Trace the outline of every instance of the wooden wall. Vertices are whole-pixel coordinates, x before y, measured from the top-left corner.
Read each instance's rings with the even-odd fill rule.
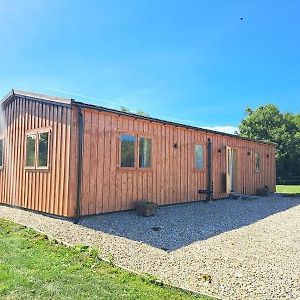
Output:
[[[268,185],[273,192],[275,188],[275,150],[273,145],[247,141],[238,138],[209,133],[142,120],[107,112],[100,112],[94,109],[84,108],[83,113],[84,120],[82,196],[81,201],[81,214],[85,215],[129,209],[133,208],[133,203],[137,200],[150,200],[162,205],[187,202],[205,199],[205,195],[198,194],[198,189],[206,189],[206,171],[197,171],[193,170],[194,162],[194,143],[200,143],[206,146],[207,138],[211,138],[213,143],[213,163],[214,199],[229,196],[225,193],[226,145],[238,149],[238,192],[248,194],[255,194],[257,188]],[[127,171],[118,169],[118,133],[127,131],[153,137],[152,171],[138,169]],[[255,171],[254,153],[258,151],[261,155],[261,171]],[[172,147],[175,143],[179,144],[177,148]]]
[[[243,140],[236,138],[168,125],[116,114],[109,112],[101,112],[95,109],[82,108],[84,126],[82,172],[81,215],[84,215],[131,209],[136,200],[150,200],[162,205],[187,202],[205,199],[205,195],[198,194],[198,189],[206,189],[206,170],[194,171],[194,143],[203,144],[206,150],[207,138],[211,138],[213,143],[213,163],[214,199],[229,196],[225,193],[226,145],[238,149],[238,193],[254,194],[257,188],[267,185],[274,191],[275,187],[275,147],[271,145]],[[78,148],[78,118],[77,107],[29,99],[24,96],[5,103],[2,118],[6,120],[6,129],[2,133],[5,139],[4,168],[0,170],[0,203],[22,207],[63,216],[74,217],[76,212]],[[118,142],[119,132],[132,132],[152,137],[152,169],[128,171],[118,169],[119,146]],[[51,128],[50,143],[50,170],[25,170],[25,133],[30,130],[45,127]],[[255,172],[254,152],[261,153],[262,167],[260,172]],[[174,148],[176,142],[178,147]]]
[[[30,100],[24,97],[20,97],[5,104],[3,108],[2,119],[6,119],[7,126],[3,133],[5,140],[4,167],[0,172],[0,203],[8,204],[59,215],[66,216],[74,216],[74,196],[74,192],[70,190],[70,186],[74,186],[73,182],[77,174],[70,176],[70,163],[71,117],[71,108],[58,104],[51,104],[46,102]],[[25,170],[25,133],[29,130],[44,127],[50,127],[51,131],[50,138],[50,166],[49,170]]]

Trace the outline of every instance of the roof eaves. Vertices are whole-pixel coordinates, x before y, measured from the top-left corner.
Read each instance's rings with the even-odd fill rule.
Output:
[[[276,145],[277,144],[269,141],[251,139],[233,134],[228,133],[220,132],[214,130],[193,126],[160,119],[138,115],[133,113],[123,112],[118,110],[81,102],[76,101],[72,99],[47,95],[13,89],[1,100],[0,105],[2,105],[13,97],[23,97],[37,101],[48,102],[53,104],[54,103],[58,105],[68,106],[75,105],[92,109],[109,112],[120,115],[122,115],[144,120],[151,122],[156,122],[173,126],[194,130],[200,131],[208,133],[231,137],[238,139],[272,145]]]
[[[4,104],[4,103],[10,99],[10,98],[14,96],[14,90],[12,90],[14,89],[10,90],[10,92],[5,95],[2,99],[0,103],[0,105]]]
[[[231,137],[238,139],[265,144],[273,145],[277,144],[269,141],[251,139],[233,134],[222,132],[217,131],[209,129],[183,124],[170,121],[163,120],[161,119],[143,116],[132,113],[120,111],[115,109],[108,108],[91,104],[89,104],[72,100],[72,104],[92,109],[96,109],[96,110],[109,112],[120,115],[127,116],[148,121],[151,122],[156,122],[160,123],[188,129],[200,131],[208,133]]]
[[[0,104],[2,105],[8,101],[13,97],[23,97],[27,99],[31,99],[31,100],[47,102],[54,103],[59,105],[70,106],[72,102],[72,100],[67,98],[52,96],[50,96],[38,93],[29,92],[13,89],[2,99]]]

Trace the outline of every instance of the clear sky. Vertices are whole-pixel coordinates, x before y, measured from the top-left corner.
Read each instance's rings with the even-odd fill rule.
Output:
[[[224,130],[224,126],[237,126],[243,117],[246,106],[256,107],[268,103],[274,103],[284,111],[300,112],[300,1],[267,1],[263,0],[255,1],[201,1],[149,0],[125,1],[111,0],[107,1],[21,0],[0,0],[0,95],[3,96],[12,88],[74,98],[78,100],[115,108],[123,105],[133,110],[142,109],[152,116],[190,124]]]

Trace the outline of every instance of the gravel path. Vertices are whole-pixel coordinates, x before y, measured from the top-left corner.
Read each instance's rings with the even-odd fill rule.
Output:
[[[209,203],[194,203],[160,208],[155,216],[146,218],[140,217],[133,212],[123,212],[83,218],[78,225],[69,222],[14,208],[0,206],[0,217],[8,218],[39,230],[71,244],[87,244],[100,247],[103,258],[113,255],[116,264],[137,272],[155,274],[167,283],[228,299],[300,299],[300,197],[283,197],[276,195],[267,198],[261,197],[254,200],[222,200]]]

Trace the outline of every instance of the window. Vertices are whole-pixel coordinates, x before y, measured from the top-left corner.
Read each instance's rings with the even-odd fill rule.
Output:
[[[195,145],[194,151],[195,161],[195,169],[198,170],[202,170],[204,167],[204,149],[203,145]]]
[[[142,168],[151,168],[151,162],[152,144],[152,140],[151,138],[141,137],[139,139],[139,167]]]
[[[2,138],[0,138],[0,169],[3,168],[4,164],[4,139]]]
[[[136,139],[134,135],[130,135],[124,134],[120,136],[121,146],[121,167],[135,167],[135,139]]]
[[[119,138],[120,144],[120,168],[140,168],[142,169],[151,168],[152,152],[152,139],[148,137],[144,137],[136,135],[128,134],[121,134]]]
[[[35,167],[35,158],[36,140],[36,135],[34,134],[28,134],[26,137],[26,167]]]
[[[260,171],[260,166],[261,168],[260,163],[261,163],[260,154],[259,153],[255,153],[255,169],[256,171]]]
[[[48,165],[48,146],[49,136],[49,132],[43,132],[45,133],[40,133],[38,134],[39,138],[38,145],[38,167],[47,167]]]
[[[49,131],[36,131],[38,132],[30,133],[26,134],[26,168],[30,169],[34,169],[38,168],[42,169],[46,169],[48,168],[49,156]]]

